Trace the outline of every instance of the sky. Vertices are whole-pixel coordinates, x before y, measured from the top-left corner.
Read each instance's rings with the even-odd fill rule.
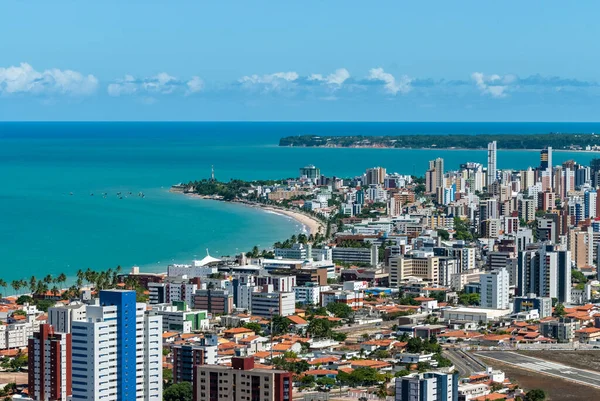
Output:
[[[457,1],[262,1],[186,1],[77,1],[7,0],[0,4],[0,121],[82,121],[151,120],[222,121],[600,121],[600,26],[597,22],[600,6],[597,1]]]

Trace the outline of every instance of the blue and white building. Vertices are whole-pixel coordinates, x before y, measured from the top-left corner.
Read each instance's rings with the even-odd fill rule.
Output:
[[[396,390],[395,401],[458,401],[458,373],[430,372],[425,373],[416,373],[395,379]]]
[[[162,401],[162,317],[149,315],[146,311],[146,304],[136,302],[136,291],[107,290],[100,292],[99,305],[88,306],[85,320],[72,322],[72,400],[101,401]]]

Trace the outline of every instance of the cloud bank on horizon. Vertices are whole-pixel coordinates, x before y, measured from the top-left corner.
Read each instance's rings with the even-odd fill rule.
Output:
[[[469,80],[439,80],[411,77],[404,74],[393,74],[380,67],[371,68],[366,75],[353,75],[344,67],[329,73],[313,73],[302,75],[295,71],[284,71],[271,73],[246,75],[229,82],[207,82],[197,75],[182,79],[163,72],[147,77],[137,77],[131,74],[103,83],[92,74],[87,74],[69,69],[63,70],[55,68],[38,71],[28,63],[24,62],[17,66],[0,67],[0,94],[4,96],[53,96],[87,97],[106,94],[112,97],[148,97],[206,95],[223,93],[229,96],[252,94],[299,96],[335,94],[335,100],[344,97],[359,97],[368,94],[388,97],[408,96],[412,93],[438,91],[461,94],[470,92],[494,99],[501,99],[525,93],[569,90],[574,91],[583,91],[599,87],[598,83],[554,76],[547,77],[537,74],[522,78],[515,74],[486,74],[482,72],[471,72]]]

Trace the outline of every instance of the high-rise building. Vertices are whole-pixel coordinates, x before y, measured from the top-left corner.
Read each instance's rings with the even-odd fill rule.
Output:
[[[395,401],[458,401],[458,373],[428,372],[426,373],[416,373],[398,378],[395,383]]]
[[[592,184],[593,187],[597,187],[600,186],[600,183],[598,179],[599,178],[600,168],[600,158],[593,158],[590,162],[590,172]]]
[[[435,171],[434,180],[435,178],[434,185],[434,190],[431,192],[435,192],[435,188],[444,187],[444,158],[437,158],[429,162],[429,170]]]
[[[71,353],[71,333],[55,332],[53,326],[49,324],[42,324],[37,332],[29,339],[28,348],[28,385],[29,395],[33,400],[52,401],[67,401],[72,394]]]
[[[292,401],[292,374],[287,371],[272,369],[259,369],[254,367],[254,357],[240,358],[233,357],[231,366],[215,365],[202,365],[195,367],[193,387],[195,401],[212,401],[217,400],[240,401],[256,400],[265,401]]]
[[[193,374],[195,366],[206,365],[213,365],[217,363],[218,336],[215,334],[206,334],[199,341],[192,344],[176,344],[171,347],[173,355],[173,383],[177,383],[185,381],[189,382],[193,382]]]
[[[413,251],[412,253],[389,259],[390,273],[390,287],[397,287],[405,280],[409,278],[419,278],[436,284],[439,283],[439,257],[435,256],[431,253]]]
[[[535,209],[536,203],[534,199],[524,199],[526,198],[518,200],[518,210],[519,218],[524,220],[526,222],[533,221],[535,218]]]
[[[487,173],[487,186],[489,186],[496,181],[497,167],[497,142],[493,141],[488,144]]]
[[[136,302],[136,291],[106,290],[100,292],[100,305],[87,306],[86,321],[78,321],[72,323],[73,347],[73,400],[100,401],[158,401],[162,400],[162,316],[151,316],[146,311],[146,304]]]
[[[299,174],[300,178],[305,177],[315,182],[321,177],[320,169],[311,164],[306,166],[299,169]]]
[[[595,190],[591,190],[584,193],[584,216],[587,220],[587,218],[592,218],[592,219],[596,217],[596,211],[597,207],[596,202],[597,198],[597,194]]]
[[[568,240],[568,248],[570,252],[571,260],[576,268],[581,268],[593,266],[593,238],[592,227],[585,229],[573,229],[569,231]]]
[[[264,285],[260,292],[253,292],[251,295],[251,304],[252,314],[254,315],[268,318],[273,315],[288,316],[295,314],[295,292],[280,292],[273,289],[273,285]],[[289,290],[293,291],[293,287]]]
[[[552,182],[552,147],[548,147],[540,151],[540,170],[543,171],[548,171],[549,173],[550,182]]]
[[[232,291],[221,289],[198,289],[194,296],[194,308],[199,309],[206,310],[210,313],[217,314],[230,314],[233,310],[233,295]]]
[[[516,295],[524,296],[530,293],[534,293],[542,297],[557,298],[559,302],[568,303],[571,301],[571,256],[569,251],[560,250],[557,246],[549,244],[543,243],[538,248],[526,250],[518,253],[517,281],[516,286]]]
[[[522,184],[521,186],[523,190],[526,190],[531,186],[535,184],[535,175],[534,171],[530,168],[526,169],[528,170],[521,171],[521,178]]]
[[[370,185],[383,185],[385,181],[386,173],[386,169],[382,167],[374,167],[366,170],[365,177],[365,185],[363,185],[367,187]]]
[[[56,332],[70,333],[71,331],[72,322],[77,321],[85,320],[86,316],[86,305],[82,303],[73,303],[73,304],[54,307],[50,307],[48,310],[48,323],[51,324]]]
[[[509,309],[509,274],[505,267],[485,274],[480,275],[480,292],[481,300],[480,305],[485,308],[504,309]]]

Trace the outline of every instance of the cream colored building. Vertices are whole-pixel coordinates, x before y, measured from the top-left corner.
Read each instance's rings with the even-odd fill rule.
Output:
[[[415,252],[415,253],[394,258],[391,258],[389,262],[390,272],[390,287],[398,287],[400,283],[410,277],[414,277],[429,281],[436,284],[439,284],[439,258],[428,253],[420,252]]]

